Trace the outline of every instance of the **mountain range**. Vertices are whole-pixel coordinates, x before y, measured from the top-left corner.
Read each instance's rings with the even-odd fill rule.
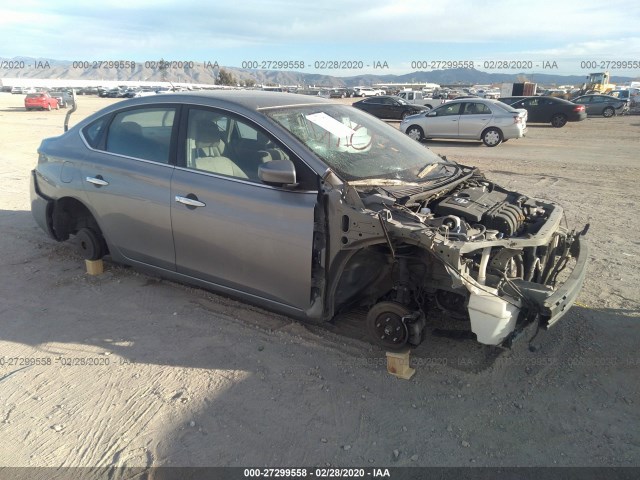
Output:
[[[74,62],[61,60],[26,57],[0,58],[0,78],[23,78],[126,81],[168,81],[182,83],[215,84],[219,70],[224,70],[241,84],[247,81],[265,85],[353,86],[392,83],[436,83],[442,85],[468,85],[528,81],[545,85],[578,85],[585,81],[586,75],[566,75],[531,73],[490,73],[471,68],[463,68],[427,71],[417,71],[401,75],[384,74],[376,75],[371,74],[350,76],[338,76],[281,70],[251,70],[208,63],[190,62],[175,66],[180,68],[153,68],[152,62],[141,62],[121,68],[98,68],[91,62]],[[612,83],[622,84],[632,81],[635,77],[612,76]]]

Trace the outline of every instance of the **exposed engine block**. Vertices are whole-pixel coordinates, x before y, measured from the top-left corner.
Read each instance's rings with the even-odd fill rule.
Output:
[[[515,235],[521,228],[525,219],[525,215],[522,205],[525,198],[519,195],[502,191],[492,190],[485,186],[478,186],[463,189],[456,192],[440,201],[433,209],[434,213],[438,216],[454,215],[459,217],[471,224],[482,224],[488,229],[497,230],[507,237]]]

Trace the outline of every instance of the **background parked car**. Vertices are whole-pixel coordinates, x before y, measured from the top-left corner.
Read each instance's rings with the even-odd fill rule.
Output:
[[[485,145],[492,147],[510,139],[523,137],[526,133],[526,112],[516,110],[505,104],[491,99],[472,98],[451,101],[425,114],[414,115],[406,118],[400,123],[400,130],[412,138],[419,141],[428,138],[442,138],[482,140]]]
[[[37,109],[46,110],[59,109],[59,105],[57,99],[53,97],[46,92],[41,92],[37,93],[29,93],[25,98],[25,107],[27,111]]]
[[[601,115],[607,118],[625,113],[628,108],[627,102],[609,95],[593,94],[595,95],[584,95],[573,99],[573,102],[580,105],[584,105],[588,115]]]
[[[357,102],[353,103],[354,107],[367,112],[381,119],[402,119],[408,116],[429,110],[429,108],[424,106],[411,104],[399,97],[380,95],[366,98]]]
[[[385,93],[383,90],[379,89],[375,89],[371,87],[354,87],[355,92],[354,96],[360,97],[375,96],[384,95]]]
[[[552,126],[558,128],[563,127],[568,121],[581,121],[587,119],[587,114],[584,105],[579,105],[567,100],[559,98],[544,96],[534,96],[530,97],[508,97],[500,98],[499,100],[517,109],[526,109],[528,113],[528,123],[551,123]]]
[[[49,91],[49,95],[57,99],[59,107],[63,108],[67,108],[69,106],[73,106],[73,97],[71,93],[67,91]]]
[[[332,88],[334,89],[329,89],[329,93],[328,98],[346,98],[352,96],[353,92],[353,90],[349,91],[351,89],[343,88]]]

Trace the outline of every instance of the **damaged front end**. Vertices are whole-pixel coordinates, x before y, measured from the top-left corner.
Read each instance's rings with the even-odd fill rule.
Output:
[[[434,307],[446,312],[447,316],[466,320],[477,341],[484,344],[508,346],[525,327],[536,320],[543,329],[556,323],[575,301],[584,281],[588,251],[584,238],[588,225],[580,232],[570,231],[561,225],[564,216],[562,208],[553,202],[530,198],[497,186],[474,169],[449,163],[445,166],[454,170],[443,184],[395,182],[379,185],[368,182],[342,183],[329,174],[325,181],[326,208],[330,234],[329,251],[331,263],[327,309],[332,314],[352,305],[367,305],[370,309],[367,319],[369,331],[378,343],[388,349],[397,349],[421,343],[427,323],[426,313]]]

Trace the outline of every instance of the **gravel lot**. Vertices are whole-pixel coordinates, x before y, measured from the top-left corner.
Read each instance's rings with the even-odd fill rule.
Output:
[[[29,173],[37,161],[36,150],[42,138],[62,134],[65,111],[25,112],[22,96],[1,93],[0,98],[0,326],[0,425],[2,466],[508,466],[640,466],[640,333],[638,276],[640,217],[633,209],[640,205],[640,117],[593,118],[558,129],[545,125],[529,125],[528,137],[488,149],[479,142],[431,141],[426,146],[461,163],[479,166],[491,179],[528,195],[557,200],[565,207],[568,224],[580,229],[589,222],[590,261],[586,283],[576,305],[555,328],[536,337],[537,352],[530,352],[525,341],[499,356],[474,342],[430,336],[412,355],[417,374],[407,382],[386,374],[384,352],[359,339],[357,318],[325,328],[306,325],[211,293],[141,274],[109,263],[103,276],[89,277],[71,241],[61,244],[49,240],[31,218],[28,188]],[[71,124],[115,100],[79,96],[79,109],[72,117]]]

